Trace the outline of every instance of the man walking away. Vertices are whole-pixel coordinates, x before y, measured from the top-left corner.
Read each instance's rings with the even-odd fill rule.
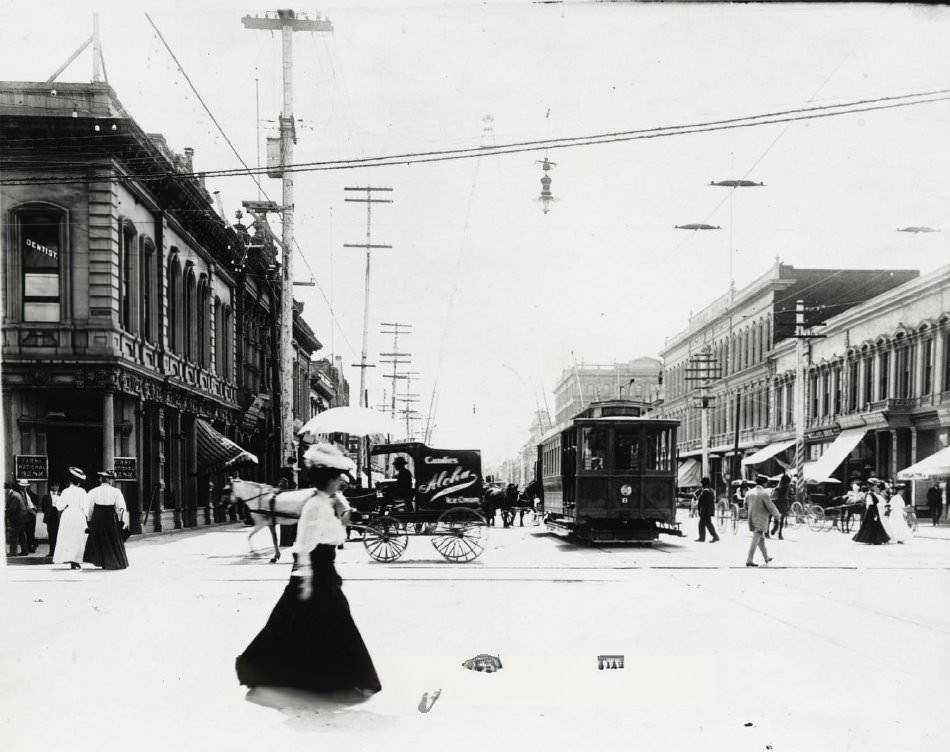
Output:
[[[939,484],[935,483],[927,492],[927,501],[932,521],[933,526],[938,526],[941,515],[942,507],[942,494]]]
[[[19,555],[24,556],[29,554],[29,547],[26,529],[28,514],[27,504],[22,493],[10,483],[5,483],[5,524],[7,542],[10,547],[9,556],[17,556],[17,546],[20,551]]]
[[[746,566],[753,567],[759,566],[753,560],[757,546],[762,552],[766,565],[773,560],[768,554],[764,538],[764,534],[768,529],[770,515],[776,518],[780,518],[781,514],[772,501],[768,490],[764,488],[764,483],[768,480],[767,476],[757,474],[754,487],[745,497],[750,530],[752,531],[752,540],[747,556]]]
[[[61,487],[59,483],[50,482],[48,493],[44,494],[41,501],[41,509],[48,534],[49,550],[47,558],[52,559],[55,549],[59,525],[59,512],[56,505]]]
[[[707,529],[712,537],[710,542],[719,542],[719,537],[712,523],[712,519],[715,512],[715,496],[711,487],[711,483],[708,477],[701,478],[701,489],[699,493],[698,501],[697,505],[699,517],[699,526],[697,542],[704,542],[706,531]]]
[[[37,509],[36,498],[29,487],[29,480],[25,479],[18,479],[16,482],[27,507],[27,518],[25,524],[25,532],[27,539],[27,545],[30,553],[34,553],[38,547],[36,540]]]

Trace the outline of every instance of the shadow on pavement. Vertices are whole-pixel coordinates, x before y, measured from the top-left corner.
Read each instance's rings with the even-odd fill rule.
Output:
[[[245,697],[245,701],[264,707],[275,709],[288,718],[286,724],[299,731],[341,731],[366,729],[368,720],[376,730],[396,722],[395,716],[373,712],[367,704],[368,700],[352,690],[315,694],[304,690],[266,686],[249,689]]]

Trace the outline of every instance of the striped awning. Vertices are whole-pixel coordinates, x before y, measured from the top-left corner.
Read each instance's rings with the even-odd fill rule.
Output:
[[[218,471],[238,464],[250,462],[257,465],[259,459],[253,454],[243,449],[237,444],[220,433],[203,419],[196,419],[196,432],[198,467],[198,474],[206,474]]]

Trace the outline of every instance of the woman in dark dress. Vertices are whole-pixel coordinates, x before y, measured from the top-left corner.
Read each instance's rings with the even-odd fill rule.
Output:
[[[866,497],[867,507],[859,529],[853,538],[855,542],[877,545],[887,543],[890,539],[881,522],[879,506],[880,497],[877,492],[880,482],[875,479],[870,479],[871,489]]]
[[[89,492],[87,498],[89,517],[88,529],[89,533],[83,555],[83,561],[108,570],[118,570],[127,568],[129,564],[120,528],[127,530],[129,525],[126,503],[120,490],[112,485],[116,475],[110,470],[103,470],[98,473],[100,485]]]
[[[288,687],[318,692],[356,689],[364,697],[380,691],[381,687],[375,668],[360,634],[353,620],[334,565],[336,549],[345,539],[344,514],[348,506],[339,491],[348,472],[355,472],[355,464],[331,445],[316,445],[307,451],[304,460],[309,469],[314,494],[304,505],[298,525],[297,539],[294,547],[295,563],[289,582],[264,627],[235,663],[240,683],[249,687],[262,686]]]

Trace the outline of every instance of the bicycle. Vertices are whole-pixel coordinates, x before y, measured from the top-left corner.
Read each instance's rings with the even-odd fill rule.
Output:
[[[827,521],[824,509],[818,504],[807,502],[802,503],[796,500],[790,504],[786,524],[795,529],[806,523],[811,530],[818,532],[825,529]]]

